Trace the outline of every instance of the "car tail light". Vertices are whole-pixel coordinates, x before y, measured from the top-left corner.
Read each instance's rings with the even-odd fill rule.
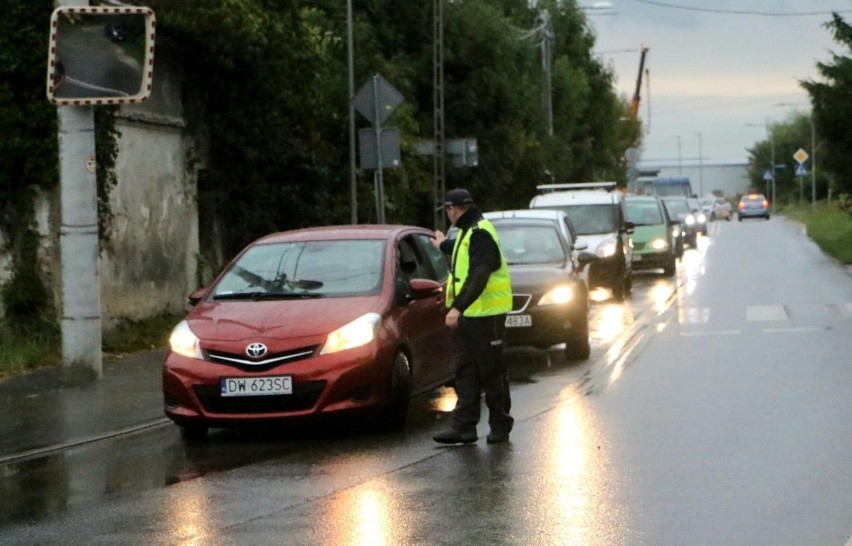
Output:
[[[742,210],[746,207],[745,206],[744,202],[740,201],[738,205],[738,210]]]
[[[764,199],[762,203],[762,208],[767,209],[769,206],[768,200]]]

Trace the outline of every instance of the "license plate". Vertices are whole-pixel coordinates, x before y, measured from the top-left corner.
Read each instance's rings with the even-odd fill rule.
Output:
[[[258,377],[224,378],[220,379],[220,395],[223,397],[246,396],[256,396],[292,394],[292,376],[268,376],[266,377]]]
[[[642,255],[636,254],[634,253],[632,256],[632,260],[636,262],[641,261],[642,261],[643,257]]]
[[[507,327],[532,327],[532,319],[530,315],[507,315],[505,325]]]

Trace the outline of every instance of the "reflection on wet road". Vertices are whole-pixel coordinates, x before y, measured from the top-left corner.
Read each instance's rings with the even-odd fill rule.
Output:
[[[312,459],[333,450],[345,459],[352,457],[352,447],[365,445],[377,450],[396,441],[364,426],[345,423],[328,427],[275,427],[248,431],[214,430],[205,444],[183,443],[176,427],[169,424],[53,453],[48,456],[0,465],[0,525],[39,521],[57,516],[72,508],[98,505],[118,493],[151,490],[188,482],[194,483],[171,500],[179,505],[181,516],[170,524],[174,538],[194,536],[209,525],[209,496],[195,488],[204,488],[204,481],[197,478],[282,457]],[[678,281],[650,273],[635,276],[633,295],[623,303],[593,302],[590,315],[592,357],[586,362],[566,361],[561,345],[547,351],[510,349],[506,356],[513,386],[547,383],[549,376],[561,376],[555,395],[559,400],[606,386],[617,379],[625,365],[621,356],[634,340],[631,330],[669,306]],[[334,521],[346,527],[345,536],[361,537],[351,543],[362,544],[397,543],[395,534],[387,534],[389,513],[381,498],[383,491],[361,491],[344,495],[333,511]],[[582,421],[567,407],[561,409],[550,462],[556,475],[568,478],[582,475],[586,459],[583,443],[577,440],[584,434]],[[407,434],[429,433],[436,421],[445,420],[457,401],[452,387],[445,387],[413,400]],[[561,491],[541,509],[562,511],[565,518],[580,518],[587,499],[568,491]],[[679,276],[689,270],[682,266]]]

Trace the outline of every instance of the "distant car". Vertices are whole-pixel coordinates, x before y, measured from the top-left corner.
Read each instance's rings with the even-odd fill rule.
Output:
[[[588,277],[590,289],[603,295],[602,300],[610,296],[617,301],[623,300],[632,290],[632,268],[631,249],[629,243],[632,227],[624,218],[624,194],[616,189],[615,183],[604,183],[554,184],[541,185],[537,187],[540,193],[531,200],[530,209],[554,209],[566,212],[578,235],[578,242],[587,243],[589,251],[597,255],[599,260],[589,266]],[[606,290],[597,291],[598,287]]]
[[[698,231],[695,217],[686,198],[676,197],[665,197],[661,199],[671,218],[676,218],[680,223],[680,227],[683,232],[684,243],[693,248],[697,248],[697,237]]]
[[[506,337],[508,346],[529,346],[545,349],[557,344],[565,343],[565,354],[567,359],[587,359],[590,355],[589,326],[589,293],[580,271],[588,264],[599,260],[595,255],[585,251],[586,243],[577,243],[573,227],[564,212],[553,210],[515,210],[490,212],[483,214],[495,227],[509,267],[513,292],[513,307],[506,320]]]
[[[194,309],[173,329],[163,367],[164,410],[190,440],[205,436],[208,428],[276,420],[292,420],[340,415],[367,415],[389,431],[405,427],[410,396],[452,381],[454,352],[449,331],[445,325],[445,286],[449,268],[446,258],[432,243],[433,232],[412,226],[344,226],[299,230],[268,235],[247,246],[210,285],[189,296]]]
[[[696,229],[698,232],[706,236],[707,234],[707,223],[709,220],[709,215],[705,214],[704,210],[699,199],[695,198],[688,198],[687,201],[695,219]]]
[[[737,207],[738,220],[741,221],[745,218],[757,218],[762,217],[769,221],[770,215],[769,203],[764,195],[755,193],[742,196]]]
[[[625,199],[627,220],[634,225],[632,258],[634,271],[646,269],[662,269],[665,276],[674,276],[676,269],[676,260],[678,256],[677,239],[675,235],[675,230],[679,230],[679,222],[671,219],[659,198],[652,196],[644,196],[628,195]],[[681,245],[680,254],[683,250]]]
[[[731,204],[723,198],[716,198],[707,201],[709,205],[706,211],[710,220],[723,219],[730,221],[733,214]]]
[[[105,36],[112,41],[117,42],[122,42],[126,40],[128,32],[127,26],[123,24],[107,24],[105,27]]]

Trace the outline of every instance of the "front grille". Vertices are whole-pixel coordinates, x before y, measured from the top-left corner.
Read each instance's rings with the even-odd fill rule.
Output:
[[[638,250],[640,251],[644,249],[646,243],[644,242],[634,242],[634,245],[633,250]]]
[[[207,356],[210,361],[215,363],[228,365],[245,370],[259,371],[266,370],[272,367],[297,361],[312,357],[315,353],[317,346],[308,346],[274,354],[266,355],[259,359],[252,359],[244,354],[240,354],[221,351],[206,351]]]
[[[522,312],[526,309],[530,302],[532,296],[529,294],[513,294],[512,309],[511,313],[518,313]]]
[[[288,395],[253,396],[239,397],[221,397],[219,386],[199,385],[193,386],[193,390],[207,413],[233,414],[242,413],[248,414],[279,413],[307,410],[313,407],[326,385],[326,381],[297,382],[293,383],[293,393]]]

